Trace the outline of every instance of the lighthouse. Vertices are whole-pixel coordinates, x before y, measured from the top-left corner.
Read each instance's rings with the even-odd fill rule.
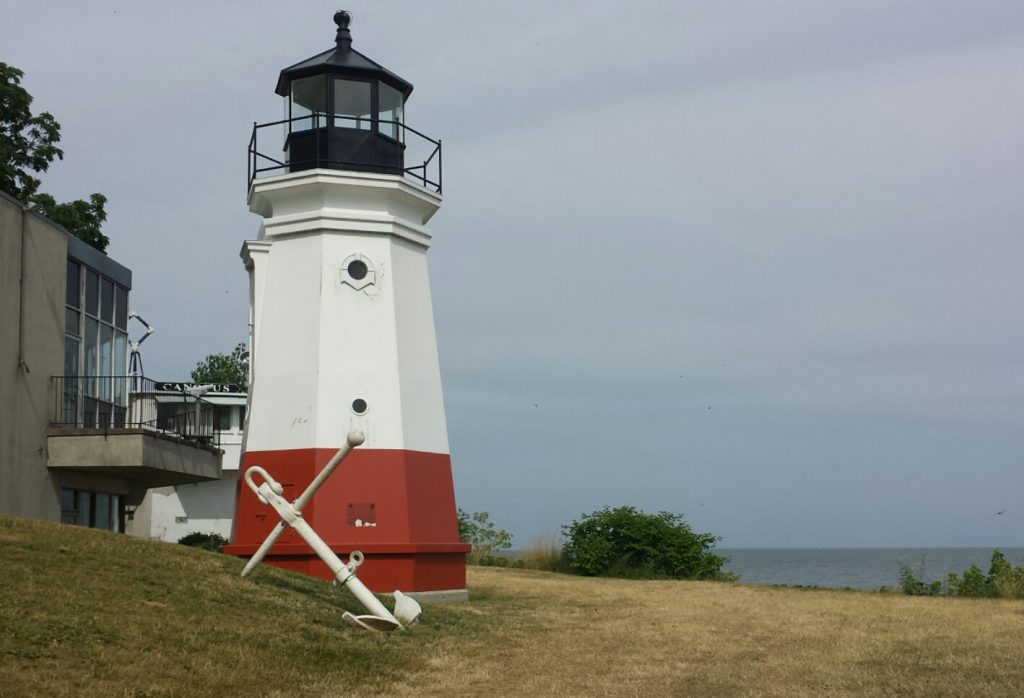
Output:
[[[415,130],[406,120],[406,103],[414,86],[353,48],[349,13],[337,12],[335,46],[281,71],[275,90],[285,103],[284,119],[255,126],[249,147],[248,208],[262,218],[257,239],[245,241],[241,255],[250,278],[250,389],[241,468],[262,467],[283,486],[286,499],[298,497],[354,429],[366,436],[303,510],[303,517],[338,556],[347,556],[357,549],[366,557],[358,577],[378,593],[400,589],[432,598],[458,599],[465,596],[465,546],[459,538],[426,256],[433,235],[426,225],[441,205],[441,144]],[[247,488],[239,488],[229,555],[252,556],[278,520]],[[330,580],[334,575],[290,528],[278,538],[265,562]]]

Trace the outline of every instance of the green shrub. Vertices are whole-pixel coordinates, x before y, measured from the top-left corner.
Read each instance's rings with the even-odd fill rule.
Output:
[[[920,568],[916,571],[904,564],[900,564],[899,583],[899,587],[902,592],[907,595],[918,596],[938,596],[942,594],[942,581],[924,582],[924,563],[923,559]]]
[[[981,598],[1009,598],[1020,599],[1024,598],[1024,568],[1012,566],[1005,558],[1001,551],[997,549],[992,554],[989,571],[987,575],[974,564],[961,575],[948,574],[949,595],[958,597]]]
[[[563,528],[565,540],[563,555],[570,570],[582,575],[632,578],[713,579],[730,579],[734,578],[720,569],[727,559],[710,552],[718,538],[708,533],[694,533],[681,515],[665,512],[646,514],[629,505],[612,509],[608,507],[584,516]]]
[[[471,544],[472,548],[466,559],[469,564],[497,566],[508,566],[508,559],[494,553],[510,549],[512,537],[507,531],[496,529],[494,523],[490,521],[488,512],[477,512],[470,514],[459,508],[457,512],[460,538],[462,542]]]
[[[219,534],[213,533],[203,533],[195,532],[180,538],[177,543],[191,547],[196,547],[217,553],[221,547],[228,545],[230,541]]]

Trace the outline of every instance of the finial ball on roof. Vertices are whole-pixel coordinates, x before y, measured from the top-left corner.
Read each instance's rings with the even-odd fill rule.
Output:
[[[352,19],[352,15],[346,11],[340,10],[335,13],[333,19],[339,29],[345,30],[349,28],[349,25]]]

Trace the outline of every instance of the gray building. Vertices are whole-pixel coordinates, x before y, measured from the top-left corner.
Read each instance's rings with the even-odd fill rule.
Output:
[[[128,351],[129,296],[132,284],[131,271],[0,191],[0,513],[131,532],[132,513],[150,488],[214,480],[220,478],[221,452],[218,448],[212,405],[196,398],[179,400],[174,415],[159,409],[160,393],[149,379],[129,374]]]

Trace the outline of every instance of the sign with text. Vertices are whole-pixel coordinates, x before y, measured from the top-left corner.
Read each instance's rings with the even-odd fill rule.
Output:
[[[237,384],[203,384],[191,382],[155,382],[155,390],[165,392],[183,392],[189,389],[193,389],[201,387],[209,387],[208,393],[239,393],[243,392]]]

